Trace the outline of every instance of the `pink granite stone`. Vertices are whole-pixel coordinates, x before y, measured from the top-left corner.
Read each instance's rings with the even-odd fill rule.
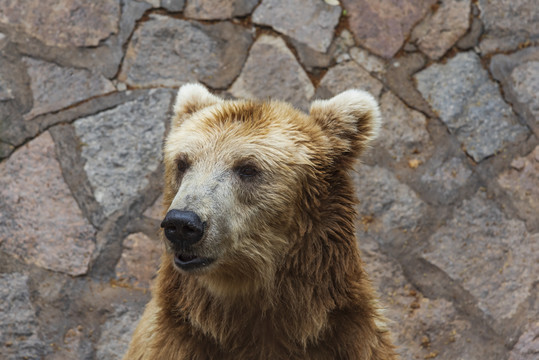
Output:
[[[13,26],[37,38],[47,45],[60,47],[75,46],[97,46],[101,41],[118,32],[120,16],[120,0],[104,0],[89,2],[83,5],[83,2],[75,0],[25,0],[23,5],[17,0],[0,0],[0,24]]]
[[[349,24],[357,42],[376,54],[386,58],[390,58],[396,54],[403,45],[413,26],[424,17],[435,0],[366,0],[362,1],[350,0],[342,0],[343,7],[347,10]]]
[[[60,166],[55,156],[55,147],[50,134],[46,132],[20,148],[6,161],[0,164],[0,250],[31,264],[47,269],[66,273],[72,275],[81,275],[86,273],[95,247],[95,230],[82,214],[62,176]]]
[[[161,252],[161,244],[158,240],[154,240],[142,233],[134,233],[125,238],[123,242],[124,249],[120,259],[116,267],[116,275],[121,281],[125,281],[132,286],[146,289],[150,287],[158,269]]]

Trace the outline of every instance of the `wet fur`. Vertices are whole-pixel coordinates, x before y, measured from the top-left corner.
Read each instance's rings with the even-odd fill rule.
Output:
[[[164,252],[153,296],[135,332],[125,359],[133,360],[170,359],[396,359],[383,318],[379,313],[376,298],[361,261],[355,235],[355,194],[348,172],[379,126],[377,108],[357,101],[358,93],[312,104],[310,116],[303,114],[280,102],[261,103],[254,101],[222,101],[196,85],[188,85],[180,90],[172,126],[178,128],[195,116],[201,133],[214,131],[210,128],[219,122],[225,128],[236,122],[260,122],[260,128],[267,128],[267,122],[276,128],[275,141],[291,139],[293,153],[267,160],[266,166],[278,174],[293,173],[293,182],[274,183],[274,194],[285,193],[293,202],[266,197],[258,200],[260,208],[270,214],[252,226],[257,230],[238,235],[246,242],[231,253],[234,261],[225,261],[215,271],[199,276],[182,273],[174,267],[171,253]],[[174,173],[173,139],[169,137],[165,151],[165,179],[164,208],[169,209],[180,184]],[[257,198],[256,193],[240,195],[248,202],[250,196]],[[205,128],[203,119],[210,120]],[[252,252],[248,247],[260,247]]]

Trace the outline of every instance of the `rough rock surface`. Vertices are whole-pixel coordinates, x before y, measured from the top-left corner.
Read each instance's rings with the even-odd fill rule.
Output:
[[[510,353],[509,360],[532,360],[536,358],[539,351],[539,321],[535,321],[529,325],[523,334],[522,334],[514,348]]]
[[[298,41],[307,45],[313,49],[320,52],[325,52],[331,43],[333,36],[333,31],[337,24],[342,10],[339,6],[332,6],[322,1],[312,0],[262,0],[261,4],[258,6],[253,14],[253,22],[257,24],[271,26],[277,31],[282,33]],[[287,11],[282,11],[283,7],[287,7]]]
[[[26,358],[31,359],[41,357],[47,350],[47,346],[39,337],[39,331],[38,320],[35,309],[30,298],[30,292],[28,286],[28,276],[18,273],[0,274],[0,355],[3,359],[10,360],[22,359]]]
[[[314,88],[310,80],[282,39],[271,36],[263,35],[257,39],[250,51],[249,56],[240,75],[231,87],[230,92],[237,97],[242,97],[273,98],[288,101],[299,107],[306,108],[308,100],[314,95]],[[259,85],[264,83],[264,87]]]
[[[490,65],[490,70],[494,78],[502,83],[505,96],[513,105],[517,113],[527,120],[528,125],[539,135],[539,47],[531,47],[509,55],[503,54],[499,54],[492,57]]]
[[[432,148],[431,140],[426,128],[426,117],[419,112],[407,108],[403,102],[390,92],[386,92],[382,97],[380,103],[380,109],[384,120],[379,138],[376,145],[380,144],[396,161],[400,161],[404,158],[411,159],[415,159],[424,162]]]
[[[416,51],[388,62],[383,75],[383,79],[388,88],[393,92],[409,106],[422,112],[430,117],[436,116],[426,101],[418,90],[416,84],[413,80],[413,74],[424,68],[426,64],[426,57]]]
[[[383,85],[380,81],[373,77],[364,69],[351,60],[337,65],[331,68],[325,75],[320,82],[317,92],[317,97],[328,98],[334,96],[343,91],[353,88],[358,88],[369,92],[374,96],[378,98],[382,90]]]
[[[117,32],[120,13],[120,0],[109,0],[99,1],[83,7],[76,1],[72,0],[47,1],[39,0],[29,0],[25,2],[25,6],[21,7],[18,1],[6,0],[0,0],[0,23],[17,27],[47,44],[51,46],[96,46],[102,40]]]
[[[240,71],[252,39],[252,34],[241,26],[226,22],[207,25],[158,15],[151,15],[150,20],[144,23],[134,34],[129,44],[120,75],[119,79],[129,85],[137,87],[162,86],[176,87],[189,82],[200,81],[214,88],[223,88],[228,86]]]
[[[185,4],[185,0],[161,0],[161,6],[167,10],[173,12],[178,12],[183,10]]]
[[[474,17],[471,22],[469,32],[459,39],[456,45],[460,50],[467,50],[474,49],[477,45],[481,36],[483,33],[483,24],[478,18]]]
[[[377,55],[387,58],[394,56],[403,45],[413,26],[415,24],[425,16],[431,5],[436,2],[432,0],[417,1],[411,0],[388,0],[384,1],[374,0],[359,1],[351,0],[342,0],[343,7],[347,10],[349,24],[357,42]]]
[[[152,282],[156,274],[162,249],[159,241],[153,240],[142,233],[133,233],[123,240],[123,247],[124,249],[116,267],[116,276],[120,281],[125,282],[136,288],[140,288],[149,289]]]
[[[0,164],[0,250],[34,265],[47,269],[75,275],[86,274],[95,246],[95,230],[82,215],[62,177],[61,169],[55,156],[55,146],[49,133],[44,133],[14,153],[7,161]]]
[[[358,199],[361,199],[358,208],[359,216],[366,226],[362,229],[369,233],[373,232],[382,234],[386,234],[392,230],[397,230],[406,231],[415,229],[420,223],[423,213],[426,209],[426,205],[421,200],[414,191],[405,184],[400,182],[389,170],[376,166],[361,165],[353,175],[354,183],[356,187]],[[382,241],[392,241],[389,239],[382,239]]]
[[[539,61],[532,61],[518,66],[511,72],[511,79],[513,86],[513,88],[518,98],[528,106],[532,114],[535,118],[537,123],[539,116]]]
[[[76,121],[74,125],[81,142],[81,155],[86,162],[84,167],[91,185],[94,189],[95,198],[102,206],[106,217],[133,201],[148,184],[148,176],[156,170],[162,158],[161,145],[163,141],[165,126],[165,121],[172,98],[171,92],[164,90],[151,90],[147,95],[109,110]]]
[[[147,208],[144,212],[143,215],[156,220],[162,221],[164,217],[164,209],[162,205],[163,201],[163,197],[161,194],[151,207]]]
[[[43,61],[26,57],[22,60],[28,68],[28,74],[30,77],[32,91],[34,98],[33,107],[31,111],[25,115],[25,119],[31,119],[38,115],[59,110],[89,98],[111,92],[116,89],[111,82],[100,74],[94,73],[84,69],[66,68],[60,67],[53,63]]]
[[[227,19],[238,16],[243,16],[249,14],[258,3],[258,0],[217,0],[219,1],[211,0],[189,0],[184,10],[185,16],[189,18],[206,20]]]
[[[479,57],[472,52],[458,54],[444,65],[435,64],[418,73],[415,77],[420,92],[446,125],[451,133],[455,134],[462,143],[467,153],[478,162],[502,150],[508,144],[523,139],[529,131],[519,123],[517,118],[509,105],[505,103],[500,95],[496,85],[489,77],[487,72],[482,68]]]
[[[143,309],[134,308],[122,304],[115,307],[114,312],[109,317],[103,326],[102,332],[99,340],[97,344],[96,358],[100,359],[121,360],[127,350],[132,334],[141,315]]]
[[[539,270],[539,255],[536,250],[539,243],[539,233],[529,235],[523,222],[519,220],[508,218],[493,201],[487,199],[485,193],[479,192],[472,198],[464,201],[460,207],[456,209],[454,217],[428,239],[432,249],[424,254],[424,258],[446,272],[451,278],[459,283],[476,298],[479,307],[487,317],[495,319],[497,326],[503,327],[504,321],[515,315],[519,307],[528,297],[533,288],[534,276]]]
[[[526,219],[539,225],[539,220],[537,214],[539,214],[539,146],[527,156],[515,158],[511,163],[511,168],[501,174],[497,181],[503,189],[510,194],[513,203],[521,216]]]
[[[441,203],[446,204],[451,203],[458,194],[459,189],[464,186],[472,174],[472,172],[465,164],[464,160],[454,157],[453,157],[442,163],[434,162],[420,178],[421,182],[432,191],[438,194],[438,199]]]
[[[535,0],[499,0],[495,1],[485,0],[479,0],[478,4],[480,11],[480,17],[485,27],[485,36],[481,39],[480,48],[483,53],[490,53],[514,50],[518,48],[519,44],[539,39],[539,28],[537,24],[539,21],[539,8]]]
[[[467,32],[469,25],[470,0],[443,0],[436,12],[426,18],[418,25],[414,29],[412,33],[412,38],[415,39],[420,50],[426,54],[432,59],[437,59],[444,55],[447,50],[456,43],[457,40]]]
[[[309,72],[316,68],[325,68],[334,63],[340,63],[350,59],[348,52],[351,47],[355,45],[355,42],[351,33],[347,30],[343,30],[339,36],[333,39],[333,40],[326,52],[319,52],[304,44],[291,38],[288,38],[297,52],[297,55],[300,61]]]
[[[360,236],[359,244],[366,267],[376,289],[385,301],[383,303],[385,316],[389,319],[398,351],[403,359],[425,359],[434,358],[468,360],[466,359],[496,358],[496,350],[489,344],[481,344],[479,335],[475,330],[472,323],[459,313],[452,303],[442,298],[438,299],[428,298],[407,281],[402,268],[394,259],[384,254],[381,247],[370,237]],[[469,343],[479,344],[475,347],[469,347]]]
[[[360,48],[355,47],[350,49],[350,55],[353,60],[365,69],[371,73],[375,74],[379,76],[383,75],[385,72],[385,64],[383,60],[376,56],[371,54],[367,51]]]

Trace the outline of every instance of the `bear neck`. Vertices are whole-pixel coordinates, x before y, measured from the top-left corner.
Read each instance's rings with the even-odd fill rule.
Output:
[[[317,198],[306,197],[298,220],[301,224],[292,241],[293,245],[277,272],[272,286],[252,293],[229,297],[220,297],[213,294],[194,277],[182,274],[173,268],[171,259],[164,256],[158,282],[160,296],[157,300],[162,311],[163,323],[170,327],[169,333],[176,333],[175,329],[188,327],[199,336],[212,338],[221,348],[234,349],[249,347],[260,349],[267,346],[266,351],[281,348],[290,349],[295,347],[303,349],[330,338],[335,326],[341,326],[334,321],[351,321],[362,314],[375,312],[373,292],[363,271],[355,236],[355,199],[348,175],[341,173],[329,183],[327,194]],[[351,303],[361,305],[351,310]],[[238,333],[251,335],[247,337],[237,336]],[[341,319],[338,314],[346,314]]]

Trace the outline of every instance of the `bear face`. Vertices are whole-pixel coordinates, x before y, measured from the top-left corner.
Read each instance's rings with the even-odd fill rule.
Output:
[[[379,127],[379,111],[375,100],[367,93],[357,90],[349,90],[329,100],[313,102],[309,116],[282,102],[262,102],[247,100],[223,100],[211,94],[201,85],[189,84],[180,89],[176,102],[170,131],[164,147],[165,179],[164,205],[168,210],[163,223],[167,256],[164,261],[172,262],[177,271],[188,276],[193,276],[211,292],[221,296],[251,292],[271,284],[287,253],[312,227],[311,222],[316,220],[336,172],[345,172],[351,168],[355,159],[375,136]]]

